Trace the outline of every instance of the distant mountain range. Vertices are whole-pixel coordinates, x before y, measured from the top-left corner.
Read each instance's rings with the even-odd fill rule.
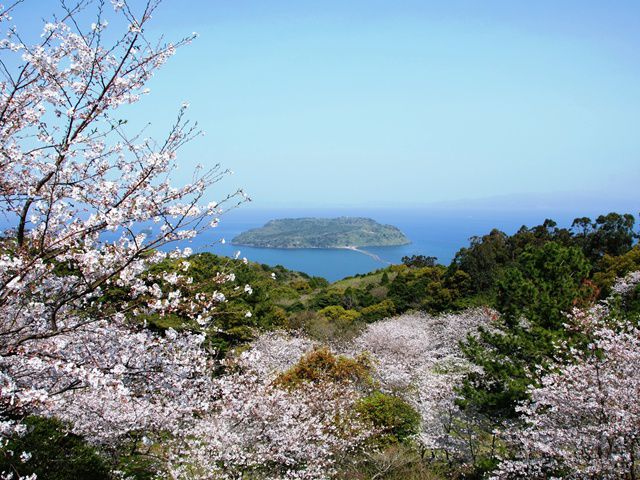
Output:
[[[590,191],[582,192],[557,192],[508,194],[477,198],[464,198],[418,205],[413,205],[412,208],[422,208],[430,210],[453,211],[484,211],[507,212],[531,212],[538,211],[543,212],[552,217],[564,212],[568,212],[578,216],[588,215],[592,216],[614,211],[636,213],[640,207],[640,194],[611,191],[604,192]]]
[[[291,218],[271,220],[262,227],[249,230],[235,237],[231,242],[235,245],[269,248],[338,248],[376,246],[396,246],[412,243],[396,226],[380,224],[370,218],[354,217],[340,217],[338,218]]]

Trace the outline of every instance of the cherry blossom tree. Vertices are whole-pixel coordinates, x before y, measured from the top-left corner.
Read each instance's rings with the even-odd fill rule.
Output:
[[[453,454],[462,459],[473,456],[474,438],[468,438],[472,429],[465,429],[469,421],[456,405],[455,388],[472,366],[463,356],[459,347],[459,342],[475,332],[479,326],[488,327],[497,314],[490,309],[476,309],[454,314],[435,316],[423,314],[408,314],[371,324],[361,335],[354,340],[352,348],[357,352],[366,351],[371,354],[375,368],[375,374],[383,390],[403,397],[420,413],[422,420],[421,431],[417,439],[425,449]]]
[[[207,412],[195,425],[182,450],[173,460],[172,475],[177,478],[240,478],[248,475],[268,479],[319,479],[332,478],[341,459],[357,450],[375,432],[372,427],[359,419],[354,407],[362,394],[352,382],[304,382],[292,389],[277,381],[279,376],[313,348],[314,344],[308,340],[279,332],[266,334],[258,338],[251,348],[227,363],[230,373],[215,380],[216,395]]]
[[[302,357],[316,348],[321,347],[318,343],[301,335],[297,335],[283,331],[272,331],[270,332],[265,332],[260,335],[251,342],[251,348],[249,352],[245,353],[242,359],[242,364],[254,371],[259,372],[265,375],[276,375],[292,367]],[[252,364],[250,359],[256,359]]]
[[[155,280],[148,268],[168,257],[187,257],[189,249],[167,250],[168,243],[192,238],[201,230],[216,226],[220,213],[247,199],[242,190],[208,202],[212,186],[228,173],[217,166],[210,169],[197,168],[189,184],[175,186],[170,181],[180,147],[200,134],[197,126],[186,119],[186,104],[180,108],[176,121],[161,142],[128,131],[117,110],[124,105],[133,104],[149,92],[144,84],[180,47],[192,41],[193,35],[173,43],[149,38],[145,28],[159,2],[151,0],[133,5],[123,0],[110,2],[81,0],[72,5],[62,1],[58,12],[45,24],[38,42],[27,43],[25,33],[11,25],[11,14],[24,6],[21,1],[0,11],[0,75],[0,203],[6,228],[0,241],[0,431],[5,436],[20,430],[20,417],[30,413],[58,416],[73,423],[75,429],[97,443],[112,443],[126,435],[146,436],[157,430],[179,435],[195,414],[207,408],[212,389],[209,373],[210,364],[201,334],[168,332],[165,337],[146,331],[135,317],[155,312],[165,313],[184,306],[180,286],[189,283],[187,261],[181,274]],[[189,312],[204,327],[223,295],[215,292],[190,299]],[[122,35],[110,31],[111,25],[124,26]],[[234,278],[220,273],[217,281],[222,284]]]
[[[613,294],[624,295],[630,292],[640,284],[640,271],[629,272],[625,277],[617,279],[615,283],[612,288]]]
[[[572,361],[557,364],[553,372],[543,377],[539,387],[530,389],[531,399],[519,408],[525,425],[507,432],[516,449],[514,458],[503,461],[495,474],[495,478],[547,478],[551,476],[580,479],[597,478],[636,479],[640,474],[638,459],[640,451],[640,374],[638,367],[640,360],[640,331],[637,326],[637,319],[620,318],[618,313],[608,305],[613,299],[587,310],[575,310],[569,318],[568,327],[582,333],[589,340],[586,350],[572,350]],[[633,273],[617,283],[616,292],[626,293],[640,281],[640,275]]]

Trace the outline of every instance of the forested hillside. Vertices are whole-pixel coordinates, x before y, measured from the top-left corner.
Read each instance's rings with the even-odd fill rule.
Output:
[[[188,178],[179,176],[178,150],[202,133],[185,115],[189,105],[183,102],[163,138],[153,140],[145,128],[132,132],[123,114],[150,92],[146,85],[156,71],[181,47],[196,39],[194,34],[170,43],[147,28],[160,2],[104,1],[61,2],[39,33],[22,31],[10,23],[27,1],[0,7],[0,206],[6,227],[0,235],[0,480],[101,480],[334,479],[338,480],[535,479],[637,479],[640,475],[640,250],[634,215],[611,213],[594,218],[577,218],[570,228],[559,228],[552,219],[509,235],[497,230],[471,239],[449,265],[439,265],[429,253],[403,258],[403,263],[331,283],[301,272],[193,251],[184,243],[218,226],[224,214],[250,200],[241,188],[221,195],[222,180],[231,172],[216,165],[194,167]],[[403,239],[394,227],[382,226],[382,238]],[[31,1],[25,25],[39,15]],[[337,235],[332,241],[353,242],[353,237]],[[360,227],[370,228],[369,220],[355,220]],[[145,118],[163,115],[148,109]]]
[[[402,245],[410,243],[409,239],[396,227],[389,225],[383,225],[369,218],[351,217],[340,217],[338,218],[295,218],[271,220],[262,227],[243,232],[232,240],[233,244],[270,248],[336,248],[374,246],[385,246]]]
[[[571,420],[590,413],[585,394],[603,388],[617,388],[615,397],[603,398],[603,408],[638,392],[632,356],[640,355],[634,330],[640,317],[640,254],[632,216],[612,213],[593,220],[578,218],[570,229],[558,229],[552,220],[509,236],[497,230],[471,240],[448,267],[436,264],[434,257],[412,256],[397,265],[332,283],[299,272],[206,254],[165,260],[149,270],[160,290],[179,287],[182,303],[165,311],[136,317],[143,326],[171,339],[177,332],[206,333],[204,346],[218,358],[212,374],[222,393],[211,412],[197,427],[199,441],[171,464],[175,476],[199,467],[217,474],[212,478],[250,474],[260,478],[302,477],[319,478],[479,478],[489,471],[501,478],[544,478],[550,471],[585,477],[584,458],[600,454],[599,473],[635,471],[635,462],[611,461],[593,442],[591,428],[608,429],[606,435],[627,435],[610,420],[594,417],[592,427]],[[54,445],[39,444],[42,435],[62,435],[68,426],[39,417],[29,417],[35,428],[28,436],[9,440],[11,449],[29,446],[36,460],[29,467],[46,464],[54,455],[71,455],[71,462],[63,468],[82,469],[88,464],[108,472],[113,466],[141,477],[168,468],[140,444],[123,439],[107,449],[86,432],[75,440],[78,447],[61,440]],[[573,409],[562,420],[575,438],[555,437],[546,429],[559,420],[530,405],[531,400]],[[621,455],[634,453],[638,418],[633,405],[618,405],[617,415],[627,415],[629,442],[611,446]],[[589,383],[593,368],[612,369],[611,376],[626,371],[624,383],[608,386]],[[218,299],[206,323],[191,313],[202,297]],[[102,302],[120,302],[118,288],[105,291]],[[22,468],[7,456],[4,468]],[[571,449],[551,456],[546,449]],[[579,454],[575,442],[588,450]],[[187,280],[176,280],[186,270]]]

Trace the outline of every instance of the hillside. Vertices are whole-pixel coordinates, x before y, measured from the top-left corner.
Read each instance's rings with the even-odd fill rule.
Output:
[[[270,221],[261,228],[252,229],[239,235],[232,240],[232,244],[268,248],[333,248],[379,246],[395,246],[407,244],[411,242],[396,226],[380,224],[370,218],[350,217],[329,218],[307,218],[279,219]]]

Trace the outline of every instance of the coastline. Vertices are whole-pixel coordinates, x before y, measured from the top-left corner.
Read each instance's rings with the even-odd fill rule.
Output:
[[[383,248],[387,247],[392,248],[400,246],[410,245],[412,242],[410,241],[406,243],[390,245],[378,245],[356,246],[351,245],[349,246],[321,247],[277,247],[259,246],[247,244],[235,243],[232,240],[231,245],[239,247],[246,247],[273,250],[347,250],[359,253],[367,256],[380,263],[387,265],[394,265],[393,262],[386,260],[375,254],[364,249],[364,248],[368,247]]]
[[[267,246],[242,243],[237,243],[232,240],[228,243],[233,246],[278,250],[303,250],[307,249],[328,250],[342,250],[347,249],[351,250],[361,248],[366,248],[370,247],[377,248],[391,248],[405,246],[413,244],[413,242],[409,241],[405,243],[386,245],[373,245],[351,246],[329,246],[325,247],[303,246],[298,247],[296,246],[289,247],[281,246]]]
[[[349,250],[363,254],[368,256],[381,263],[389,265],[393,265],[393,263],[383,259],[379,256],[371,252],[367,251],[355,246],[347,246],[345,247],[336,247],[339,248]]]

